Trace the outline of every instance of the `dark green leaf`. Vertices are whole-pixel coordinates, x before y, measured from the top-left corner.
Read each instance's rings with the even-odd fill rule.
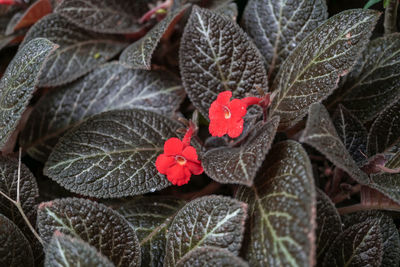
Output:
[[[7,68],[0,81],[0,149],[4,145],[16,127],[26,107],[30,100],[38,79],[38,77],[49,55],[56,47],[53,43],[46,39],[40,38],[31,41],[24,46],[16,55]]]
[[[170,185],[169,181],[155,169],[155,163],[157,156],[163,152],[164,141],[176,135],[176,130],[182,126],[174,121],[153,112],[133,109],[104,112],[89,119],[70,131],[59,140],[45,166],[44,173],[70,191],[85,195],[105,198],[110,197],[119,197],[142,194],[162,189]]]
[[[240,27],[229,19],[205,9],[194,7],[188,22],[185,28],[180,47],[180,65],[183,84],[192,102],[205,118],[208,118],[208,109],[219,93],[223,91],[230,90],[235,98],[241,98],[248,94],[257,95],[257,86],[267,91],[267,82],[266,75],[261,56],[258,51]]]
[[[308,144],[312,146],[327,157],[334,164],[348,173],[355,180],[362,184],[368,183],[368,176],[363,172],[359,168],[347,150],[341,139],[340,139],[325,107],[322,104],[316,103],[310,106],[308,119],[306,127],[300,139],[300,141]]]
[[[389,149],[400,141],[400,99],[390,106],[385,109],[377,118],[374,122],[371,128],[368,137],[368,141],[367,150],[369,157],[379,153],[382,153]]]
[[[136,199],[128,202],[118,209],[118,212],[124,216],[136,231],[142,250],[142,266],[163,266],[165,251],[166,238],[169,227],[176,213],[185,203],[184,201],[176,199],[164,197],[140,197]]]
[[[52,238],[53,234],[56,230],[73,237],[82,239],[83,241],[96,248],[99,252],[107,257],[117,266],[140,266],[141,255],[139,243],[134,229],[129,224],[121,215],[109,208],[99,203],[84,199],[72,198],[65,198],[43,203],[39,206],[38,215],[38,225],[39,233],[45,243],[47,248]]]
[[[248,264],[240,258],[234,254],[225,249],[214,247],[200,247],[202,248],[197,248],[193,250],[187,254],[177,263],[176,267],[212,267],[216,266],[221,267],[248,267]]]
[[[353,225],[340,234],[335,240],[326,254],[323,265],[324,267],[351,266],[381,266],[383,250],[382,235],[380,229],[378,220],[368,220],[368,221]]]
[[[58,86],[72,81],[82,76],[91,70],[102,64],[120,52],[125,47],[125,43],[120,42],[117,37],[108,35],[97,34],[83,30],[67,21],[66,19],[57,14],[51,14],[46,16],[36,23],[28,32],[21,46],[22,47],[30,40],[37,37],[45,37],[61,46],[49,59],[40,77],[39,86],[43,87]]]
[[[51,92],[40,99],[30,116],[28,123],[21,135],[20,143],[32,157],[43,162],[47,160],[48,156],[60,137],[67,130],[91,116],[108,110],[138,108],[170,115],[177,109],[185,94],[180,80],[167,72],[132,70],[118,63],[111,63],[102,66],[83,78],[69,85]]]
[[[274,138],[279,122],[279,117],[274,117],[267,123],[260,122],[255,126],[247,140],[239,147],[222,147],[213,149],[206,152],[202,157],[202,165],[207,175],[218,182],[223,183],[228,183],[243,184],[249,186],[251,186],[258,170],[261,166]]]
[[[243,203],[228,197],[216,196],[206,196],[192,201],[182,208],[175,217],[168,232],[164,266],[175,266],[186,254],[195,249],[201,247],[212,246],[225,249],[237,255],[241,246],[243,235],[246,216],[247,205]]]
[[[182,14],[188,7],[188,5],[179,9],[170,11],[166,17],[162,21],[157,24],[143,37],[126,48],[122,53],[119,59],[122,62],[135,69],[144,69],[151,70],[151,59],[154,52],[161,38],[165,32],[172,23],[180,18]]]
[[[369,8],[375,4],[380,2],[383,0],[370,0],[364,5],[364,9],[368,9]]]
[[[368,133],[362,123],[349,111],[340,104],[334,115],[333,120],[336,130],[345,147],[359,167],[365,164],[367,160],[366,155],[366,149]]]
[[[342,233],[342,224],[341,219],[334,205],[328,196],[323,192],[319,189],[317,189],[317,221],[316,219],[317,227],[316,232],[317,260],[318,266],[321,266],[326,252],[329,248],[337,236]]]
[[[32,251],[29,242],[15,224],[6,217],[0,214],[0,262],[1,266],[14,267],[34,267],[34,260]]]
[[[72,238],[68,236],[56,231],[46,251],[46,255],[45,264],[46,267],[58,267],[63,266],[67,267],[71,266],[88,267],[112,267],[115,265],[110,262],[107,258],[102,255],[92,246],[81,240],[77,238]]]
[[[379,191],[397,203],[400,204],[400,174],[380,173],[376,174],[372,174],[370,177],[371,182],[368,186],[373,188]]]
[[[253,39],[256,45],[264,57],[268,70],[268,78],[272,82],[281,65],[288,56],[299,44],[302,40],[320,24],[326,20],[328,16],[325,0],[314,0],[302,1],[298,0],[290,1],[260,0],[250,0],[247,4],[242,19],[242,24],[245,30]]]
[[[348,10],[334,16],[318,27],[301,42],[286,59],[279,71],[272,87],[277,93],[272,102],[271,107],[271,113],[281,116],[280,128],[284,129],[292,126],[305,116],[310,105],[323,100],[336,88],[340,77],[346,74],[351,68],[355,62],[358,56],[368,41],[374,26],[380,14],[379,12],[370,10],[354,9],[356,10]]]
[[[300,144],[293,141],[286,141],[273,146],[266,159],[262,170],[256,179],[254,186],[250,188],[241,185],[236,195],[239,199],[249,204],[250,229],[249,247],[247,249],[246,258],[251,266],[311,266],[314,255],[315,227],[315,211],[316,199],[311,165],[307,154]]]

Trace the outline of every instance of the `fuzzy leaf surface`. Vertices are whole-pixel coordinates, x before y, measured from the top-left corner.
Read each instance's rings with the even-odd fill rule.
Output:
[[[315,237],[315,215],[316,195],[314,187],[314,181],[310,161],[305,151],[299,143],[292,141],[286,141],[274,145],[267,156],[263,168],[252,187],[241,186],[238,190],[236,198],[249,204],[250,230],[249,245],[247,249],[246,256],[250,266],[292,266],[295,262],[299,266],[311,266],[310,260],[314,257],[313,245]]]
[[[214,247],[201,247],[195,249],[188,253],[177,263],[176,267],[212,267],[216,266],[223,267],[248,267],[248,264],[240,258],[234,254],[225,249]]]
[[[399,173],[395,174],[385,173],[376,173],[378,174],[374,174],[370,175],[371,182],[368,186],[373,188],[379,191],[397,203],[400,204],[400,175]]]
[[[322,104],[316,103],[310,106],[308,120],[305,129],[300,139],[301,142],[306,143],[310,145],[326,156],[328,159],[338,167],[347,172],[353,179],[362,184],[368,183],[368,176],[363,172],[359,168],[351,156],[337,133],[334,125],[329,116],[329,114],[325,107]]]
[[[261,56],[258,51],[241,28],[229,19],[214,12],[196,7],[194,7],[184,31],[180,48],[180,65],[183,84],[192,102],[205,118],[208,118],[208,109],[219,93],[228,90],[232,92],[234,98],[241,98],[248,94],[257,96],[257,86],[266,91],[268,87],[267,83],[266,74]]]
[[[269,80],[272,82],[281,65],[288,56],[301,41],[318,26],[327,19],[328,15],[325,0],[316,0],[306,1],[292,0],[286,1],[264,0],[252,0],[247,3],[242,19],[242,25],[245,30],[254,41],[264,58],[268,69]]]
[[[60,137],[69,129],[79,124],[89,117],[102,112],[111,110],[137,108],[156,112],[167,115],[172,115],[184,98],[185,93],[179,79],[166,72],[133,70],[118,63],[110,63],[100,67],[81,79],[47,94],[39,100],[31,114],[27,125],[22,132],[20,139],[21,146],[25,148],[30,156],[44,163]]]
[[[171,184],[166,177],[158,172],[155,166],[156,157],[163,152],[164,141],[176,136],[176,130],[182,126],[173,120],[152,112],[136,109],[126,110],[108,111],[92,117],[67,133],[58,142],[45,165],[44,173],[70,191],[89,196],[101,198],[118,197],[138,195],[163,189]]]
[[[57,14],[49,14],[36,23],[28,32],[21,46],[22,47],[30,40],[39,37],[46,38],[61,46],[49,59],[40,77],[39,86],[44,87],[50,87],[59,86],[70,82],[82,76],[116,55],[127,45],[119,41],[116,36],[98,34],[84,30],[72,24],[64,18]]]
[[[15,56],[8,66],[0,81],[0,149],[5,144],[12,133],[15,129],[21,117],[21,116],[29,102],[37,84],[38,77],[46,61],[50,54],[56,47],[51,41],[41,38],[37,38],[26,44]]]
[[[84,199],[72,198],[67,198],[63,199],[57,199],[53,201],[40,203],[38,214],[38,227],[39,233],[47,248],[51,241],[54,232],[57,230],[62,233],[75,238],[79,238],[96,248],[98,252],[109,258],[116,266],[140,266],[141,255],[139,243],[134,229],[129,224],[120,214],[105,206],[96,202]]]
[[[137,235],[140,242],[142,253],[142,266],[163,266],[165,251],[166,238],[169,227],[174,217],[180,208],[186,203],[182,200],[164,197],[140,197],[131,201],[130,201],[123,205],[117,210],[136,230]]]
[[[242,243],[244,228],[244,224],[246,217],[247,205],[234,199],[228,197],[218,196],[206,196],[194,200],[184,206],[175,217],[168,232],[167,239],[164,266],[174,266],[189,252],[197,248],[211,246],[226,249],[237,256]]]
[[[311,104],[321,101],[331,94],[337,86],[340,77],[346,74],[354,64],[358,56],[368,42],[370,36],[373,28],[379,16],[380,12],[369,10],[356,9],[352,10],[347,10],[332,17],[318,27],[311,33],[295,48],[282,65],[272,86],[272,90],[278,92],[271,104],[270,112],[281,117],[281,124],[280,128],[285,129],[292,126],[305,116]]]
[[[258,170],[261,166],[265,158],[265,156],[269,150],[274,139],[279,123],[279,117],[274,117],[266,123],[260,122],[255,126],[247,141],[243,143],[240,147],[221,147],[210,150],[205,153],[202,158],[202,165],[206,174],[216,181],[222,183],[228,183],[243,184],[249,186],[251,186]]]
[[[398,151],[397,151],[385,165],[386,167],[394,169],[399,168],[400,168],[400,150]]]

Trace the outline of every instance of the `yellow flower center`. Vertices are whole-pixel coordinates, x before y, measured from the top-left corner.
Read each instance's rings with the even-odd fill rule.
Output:
[[[175,158],[177,163],[181,165],[185,165],[186,163],[186,159],[184,157],[177,155],[179,156],[175,156],[177,157]]]
[[[223,105],[224,111],[224,115],[225,119],[229,119],[231,117],[231,113],[228,107],[224,106]]]

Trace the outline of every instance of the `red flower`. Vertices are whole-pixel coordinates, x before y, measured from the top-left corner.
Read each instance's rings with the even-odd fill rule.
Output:
[[[172,184],[180,186],[185,184],[189,181],[192,174],[197,175],[201,174],[203,170],[201,163],[198,159],[198,156],[195,148],[177,138],[170,138],[165,142],[164,147],[164,154],[159,155],[156,161],[156,167],[159,172],[167,176],[167,178]],[[188,140],[188,138],[190,143],[190,137],[185,136],[184,141]]]

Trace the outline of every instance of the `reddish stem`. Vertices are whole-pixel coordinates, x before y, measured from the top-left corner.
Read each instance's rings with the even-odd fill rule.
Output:
[[[252,105],[258,104],[263,100],[262,98],[254,97],[245,97],[247,98],[243,98],[242,100],[246,105],[246,107],[248,107]]]
[[[190,145],[190,142],[194,132],[194,127],[191,123],[190,125],[182,140],[182,144],[183,143],[185,147]]]
[[[143,24],[144,23],[151,19],[151,18],[158,10],[163,9],[167,9],[172,5],[173,1],[171,0],[166,0],[166,1],[158,6],[157,6],[146,13],[140,18],[139,23]]]
[[[0,5],[15,5],[16,4],[14,0],[0,0]]]

